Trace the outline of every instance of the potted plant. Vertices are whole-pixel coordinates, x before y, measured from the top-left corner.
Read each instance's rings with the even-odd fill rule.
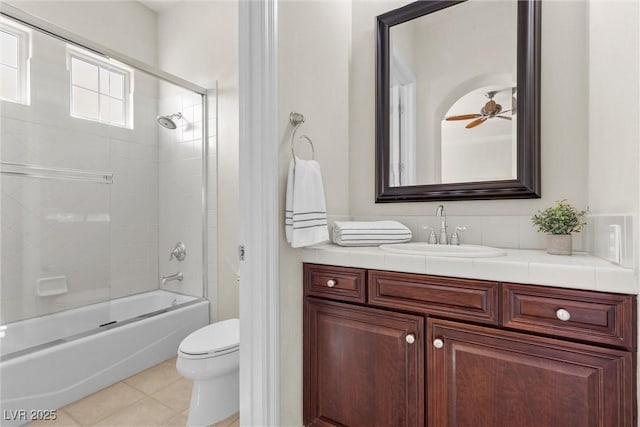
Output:
[[[572,251],[572,237],[571,233],[580,232],[586,224],[585,217],[587,211],[579,211],[572,206],[565,199],[557,202],[555,206],[548,208],[543,211],[539,211],[532,217],[532,221],[539,232],[547,233],[547,253],[557,255],[571,255]]]

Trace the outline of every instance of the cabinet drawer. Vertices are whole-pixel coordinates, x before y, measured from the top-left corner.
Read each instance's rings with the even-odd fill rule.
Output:
[[[315,296],[340,300],[342,301],[366,303],[365,286],[365,281],[366,275],[364,269],[310,264],[304,264],[304,290],[305,296]]]
[[[447,316],[447,318],[468,320],[494,325],[498,325],[498,314],[497,303],[498,291],[496,282],[452,278],[413,274],[376,271],[370,270],[368,274],[369,302],[372,305],[422,313],[429,315]]]
[[[629,348],[635,348],[636,338],[633,332],[636,321],[634,312],[635,296],[555,288],[545,288],[527,285],[502,284],[503,305],[503,323],[505,327],[562,337]]]

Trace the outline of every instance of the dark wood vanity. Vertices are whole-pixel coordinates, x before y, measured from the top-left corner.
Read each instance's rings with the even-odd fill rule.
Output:
[[[533,285],[527,285],[332,266],[305,263],[304,271],[304,426],[383,426],[538,427],[575,426],[636,427],[636,369],[637,305],[636,296]]]

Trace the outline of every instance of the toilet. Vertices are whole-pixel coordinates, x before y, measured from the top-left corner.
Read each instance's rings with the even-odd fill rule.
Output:
[[[177,371],[183,376],[194,381],[187,424],[188,427],[204,427],[215,423],[230,416],[238,411],[239,407],[239,319],[230,319],[211,324],[197,330],[186,337],[180,344],[176,364]]]

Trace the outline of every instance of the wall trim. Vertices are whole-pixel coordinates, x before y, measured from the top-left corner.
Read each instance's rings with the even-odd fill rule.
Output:
[[[277,0],[239,1],[240,141],[240,202],[241,216],[240,241],[245,249],[245,258],[240,263],[240,409],[242,426],[279,426],[279,281],[278,173],[277,82]]]

